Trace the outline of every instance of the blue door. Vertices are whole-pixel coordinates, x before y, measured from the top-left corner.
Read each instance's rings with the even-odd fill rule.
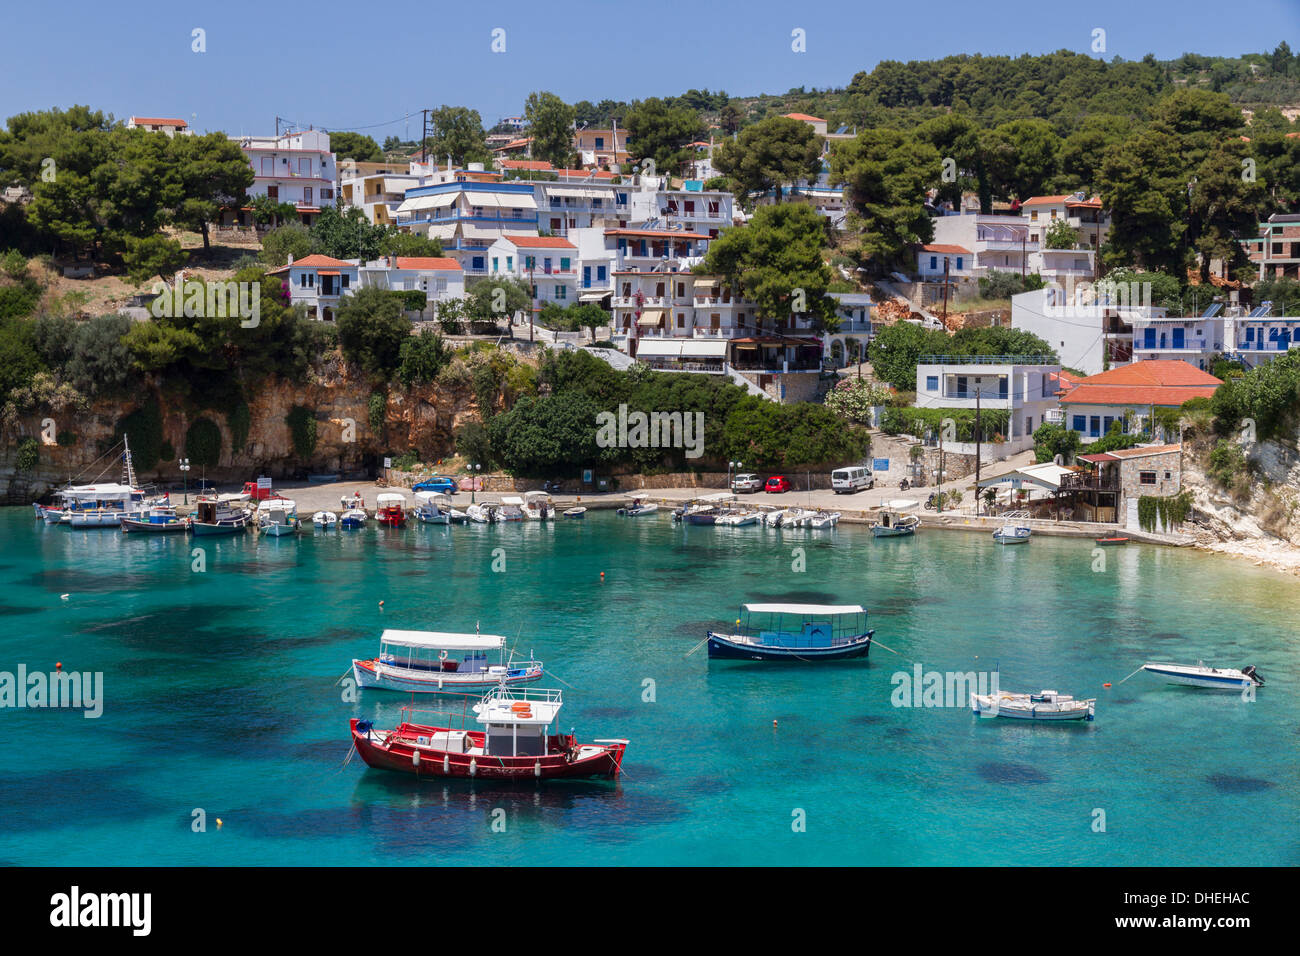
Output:
[[[1156,342],[1156,330],[1153,328],[1146,328],[1144,331],[1144,348],[1151,349],[1155,348]]]
[[[583,266],[582,283],[584,288],[591,288],[591,270],[590,266]]]
[[[1175,328],[1172,330],[1173,342],[1173,348],[1178,349],[1184,348],[1185,338],[1185,330],[1181,328]]]

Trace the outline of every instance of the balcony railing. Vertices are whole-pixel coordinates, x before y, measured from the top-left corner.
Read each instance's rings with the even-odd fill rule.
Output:
[[[1115,491],[1120,490],[1120,482],[1117,473],[1108,472],[1105,476],[1088,473],[1062,475],[1060,487],[1061,492],[1082,490]]]
[[[1050,355],[983,355],[965,356],[943,355],[921,355],[918,360],[918,365],[1053,365],[1057,364]]]

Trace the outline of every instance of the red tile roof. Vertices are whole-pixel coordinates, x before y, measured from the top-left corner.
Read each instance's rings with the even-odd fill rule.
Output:
[[[1127,406],[1150,406],[1177,407],[1193,397],[1210,397],[1223,381],[1180,360],[1152,360],[1137,362],[1078,380],[1061,398],[1062,405],[1085,404]]]
[[[404,270],[441,271],[463,271],[461,264],[453,258],[447,257],[400,257],[395,257],[397,269]]]
[[[817,123],[826,122],[825,120],[808,114],[795,112],[795,113],[783,114],[784,118],[789,118],[805,122],[813,122]]]
[[[543,171],[555,171],[553,166],[549,161],[533,160],[500,160],[499,165],[505,169],[513,169]]]
[[[1102,207],[1099,197],[1081,200],[1075,198],[1073,194],[1063,195],[1039,196],[1031,197],[1023,202],[1021,206],[1039,205],[1062,204],[1069,206]]]
[[[955,254],[972,255],[971,251],[958,245],[946,244],[929,244],[922,247],[923,251],[945,254]]]
[[[512,243],[518,247],[533,248],[567,248],[572,249],[577,248],[564,237],[548,236],[507,235],[500,238]]]
[[[319,254],[313,254],[267,272],[273,274],[285,271],[291,267],[316,268],[357,268],[354,264],[327,256]]]
[[[175,118],[139,117],[133,115],[130,120],[138,126],[143,125],[157,125],[174,126],[180,128],[186,128],[187,124],[183,119]]]

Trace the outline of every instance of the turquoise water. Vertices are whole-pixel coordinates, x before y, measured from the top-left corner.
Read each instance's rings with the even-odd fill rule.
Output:
[[[863,528],[796,533],[672,526],[666,515],[631,520],[592,512],[584,522],[305,534],[301,539],[205,538],[206,572],[192,571],[194,539],[46,528],[25,509],[0,510],[0,669],[103,671],[105,710],[97,721],[70,710],[0,710],[7,741],[0,777],[0,862],[19,864],[1033,864],[1300,864],[1300,708],[1295,697],[1300,590],[1294,579],[1216,556],[1134,545],[1106,552],[1107,569],[1095,572],[1092,542],[1041,538],[1019,547],[998,547],[984,534],[926,532],[912,540],[874,541]],[[348,763],[347,718],[361,714],[389,726],[406,698],[373,691],[348,704],[336,682],[354,656],[371,656],[382,628],[473,630],[507,634],[547,663],[567,696],[560,724],[583,738],[631,738],[621,782],[501,785],[421,781]],[[864,603],[881,641],[868,660],[812,667],[711,662],[696,644],[745,600]],[[929,672],[999,668],[1002,687],[1098,697],[1096,722],[1035,727],[973,718],[968,708],[894,708],[892,675],[918,662]],[[1197,660],[1232,666],[1255,663],[1268,682],[1256,699],[1162,686],[1144,673],[1118,684],[1145,659]],[[193,809],[207,811],[207,832],[191,832]]]

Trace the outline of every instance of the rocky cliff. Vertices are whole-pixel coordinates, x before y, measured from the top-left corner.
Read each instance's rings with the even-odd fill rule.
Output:
[[[222,437],[220,464],[205,471],[206,478],[219,482],[248,481],[260,475],[285,477],[298,473],[368,472],[382,465],[383,455],[399,455],[414,447],[424,461],[435,461],[452,453],[454,429],[479,415],[470,389],[449,389],[435,384],[409,388],[391,387],[385,398],[382,429],[372,428],[369,407],[372,389],[366,382],[348,379],[340,367],[324,368],[311,385],[269,380],[246,398],[251,418],[246,443],[234,449],[230,420],[222,413],[197,408],[153,384],[141,390],[133,402],[95,402],[85,411],[38,409],[22,416],[0,441],[0,502],[25,504],[70,480],[120,480],[120,467],[111,457],[95,463],[114,442],[123,418],[144,404],[151,392],[158,397],[162,413],[162,436],[178,456],[185,454],[186,432],[197,417],[206,417],[219,427]],[[287,417],[296,405],[307,409],[316,422],[316,445],[309,461],[298,457]],[[179,482],[182,476],[174,459],[136,472],[140,481]],[[18,469],[18,443],[30,436],[40,442],[37,467],[25,472]],[[73,444],[47,444],[42,435],[66,433],[77,436]],[[201,477],[197,468],[189,473],[191,482]]]

